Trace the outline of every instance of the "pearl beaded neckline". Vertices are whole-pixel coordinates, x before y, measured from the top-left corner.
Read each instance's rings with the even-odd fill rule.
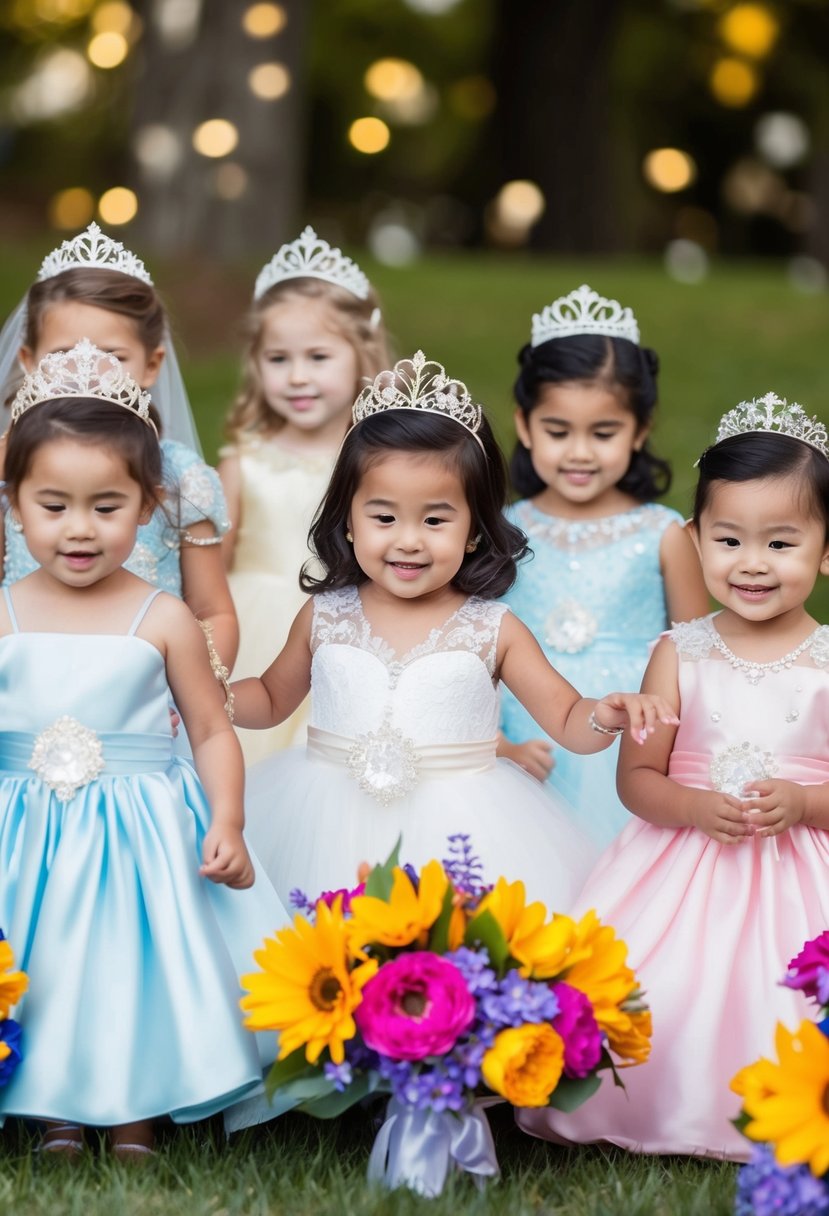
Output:
[[[747,660],[738,656],[730,649],[712,624],[712,645],[730,664],[733,669],[744,673],[749,683],[755,686],[769,672],[775,673],[791,668],[799,656],[812,646],[821,627],[812,631],[804,641],[785,655],[777,659],[763,663]]]

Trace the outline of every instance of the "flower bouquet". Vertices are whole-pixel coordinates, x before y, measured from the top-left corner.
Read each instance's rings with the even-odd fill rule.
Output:
[[[27,976],[21,971],[11,971],[14,961],[12,949],[1,930],[0,933],[0,1085],[7,1084],[22,1058],[20,1024],[8,1016],[11,1009],[18,1001],[28,986]]]
[[[741,1116],[734,1122],[750,1140],[759,1142],[753,1149],[751,1161],[739,1171],[735,1212],[741,1216],[829,1216],[829,930],[807,943],[790,964],[782,983],[817,1001],[819,1009],[819,1023],[804,1021],[793,1034],[778,1022],[775,1043],[778,1061],[763,1058],[739,1071],[730,1086],[743,1100]]]
[[[599,1071],[622,1065],[643,1062],[649,1054],[650,1016],[626,960],[626,946],[591,911],[578,922],[558,914],[549,919],[542,903],[526,903],[523,883],[500,878],[493,888],[484,886],[467,837],[450,837],[451,856],[443,863],[433,859],[418,872],[398,864],[398,851],[370,872],[362,888],[326,894],[254,954],[261,970],[241,979],[248,993],[241,1001],[249,1030],[278,1030],[281,1050],[268,1078],[268,1091],[284,1110],[295,1107],[315,1116],[332,1117],[373,1094],[391,1094],[386,1118],[373,1147],[368,1176],[392,1187],[407,1185],[426,1195],[439,1195],[451,1165],[483,1179],[499,1172],[483,1106],[504,1099],[515,1106],[577,1107],[600,1086]]]

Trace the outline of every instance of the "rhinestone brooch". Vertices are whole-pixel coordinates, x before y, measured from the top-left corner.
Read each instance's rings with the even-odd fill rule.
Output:
[[[105,766],[101,741],[97,733],[70,716],[63,716],[37,736],[28,765],[54,793],[61,802],[68,802],[80,788],[96,778]]]
[[[598,626],[596,619],[585,607],[576,601],[569,600],[563,602],[549,614],[545,621],[545,640],[549,646],[562,653],[575,655],[590,646],[596,637]]]
[[[777,769],[777,762],[774,754],[746,741],[742,743],[730,745],[714,755],[710,765],[710,776],[713,787],[721,792],[740,798],[744,796],[745,787],[753,781],[766,779],[774,775]]]
[[[418,757],[413,741],[391,725],[387,714],[378,730],[359,736],[349,749],[347,760],[349,770],[363,790],[385,806],[411,791],[417,783],[418,777],[417,767]]]

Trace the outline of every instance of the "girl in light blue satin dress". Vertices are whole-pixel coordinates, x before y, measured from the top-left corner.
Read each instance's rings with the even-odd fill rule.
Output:
[[[115,1154],[124,1158],[152,1151],[153,1119],[164,1114],[184,1123],[211,1114],[258,1090],[262,1066],[255,1038],[240,1025],[238,975],[263,937],[288,919],[268,882],[256,881],[242,833],[243,761],[196,622],[185,604],[124,569],[139,526],[157,506],[161,476],[160,446],[146,410],[150,400],[112,357],[84,341],[68,352],[49,356],[26,378],[14,404],[6,458],[6,488],[13,525],[21,530],[39,568],[2,593],[0,615],[0,920],[31,983],[20,1009],[26,1057],[11,1083],[0,1091],[0,1113],[46,1120],[43,1149],[73,1154],[82,1151],[84,1125],[106,1127]],[[168,705],[171,689],[189,734],[196,766],[173,753]]]
[[[521,564],[516,582],[504,598],[514,613],[531,629],[552,665],[587,696],[609,687],[639,688],[649,656],[649,646],[671,622],[688,620],[708,612],[708,600],[696,554],[678,513],[654,501],[670,487],[670,467],[649,450],[648,440],[657,399],[658,356],[640,344],[638,326],[631,310],[583,286],[533,316],[532,339],[519,354],[521,369],[515,384],[517,443],[511,466],[512,482],[522,498],[509,509],[507,517],[527,535],[533,556]],[[552,785],[575,810],[579,826],[604,848],[631,818],[615,792],[616,747],[591,760],[556,748],[509,690],[503,690],[500,753]]]

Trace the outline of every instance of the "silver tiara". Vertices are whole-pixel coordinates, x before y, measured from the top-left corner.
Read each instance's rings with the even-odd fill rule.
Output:
[[[149,413],[150,397],[123,368],[115,356],[101,350],[84,338],[68,351],[52,353],[44,357],[33,371],[27,374],[11,405],[11,419],[12,425],[28,410],[42,403],[63,398],[90,398],[108,402],[130,410],[155,430]]]
[[[806,442],[829,460],[829,437],[826,426],[814,416],[809,416],[800,404],[790,403],[771,392],[761,397],[740,403],[721,418],[718,428],[715,443],[744,433],[761,432],[782,434]]]
[[[532,317],[531,347],[535,347],[549,340],[579,335],[599,335],[616,338],[624,338],[634,343],[639,344],[639,328],[631,308],[625,308],[617,301],[603,297],[584,284],[568,295],[558,298]]]
[[[283,245],[259,273],[255,283],[254,300],[257,300],[276,284],[286,280],[303,277],[317,278],[343,288],[361,300],[367,300],[371,287],[366,276],[353,261],[318,235],[311,226],[307,226],[296,240]]]
[[[381,372],[358,396],[353,407],[353,420],[355,424],[375,414],[393,410],[415,410],[437,414],[449,418],[463,426],[475,439],[483,451],[483,443],[478,433],[483,417],[481,406],[473,402],[466,385],[459,381],[448,377],[443,366],[435,361],[427,361],[423,351],[417,351],[412,358],[398,361],[392,369]]]
[[[152,280],[141,259],[124,247],[122,243],[107,236],[96,223],[92,221],[83,232],[63,243],[45,257],[37,276],[38,281],[43,281],[72,268],[92,268],[112,270],[137,278],[152,286]]]

